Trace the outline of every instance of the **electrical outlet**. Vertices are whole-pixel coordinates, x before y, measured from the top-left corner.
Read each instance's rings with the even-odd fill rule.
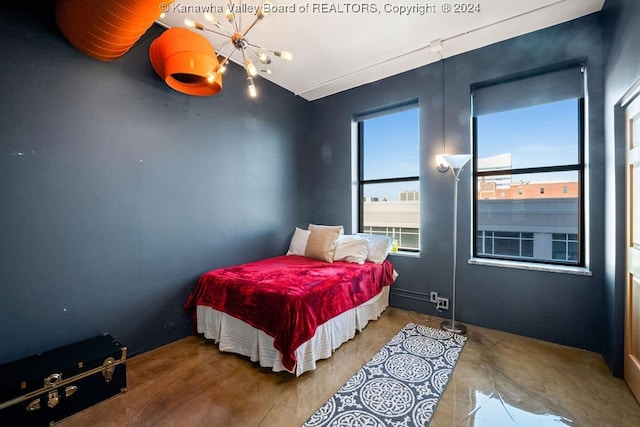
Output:
[[[430,302],[432,303],[436,303],[437,305],[438,299],[438,292],[432,291],[430,293]]]
[[[439,309],[448,310],[449,306],[449,298],[439,297],[437,299],[437,309]]]

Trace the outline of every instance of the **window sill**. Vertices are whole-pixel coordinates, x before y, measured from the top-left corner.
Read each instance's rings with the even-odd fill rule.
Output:
[[[472,258],[467,261],[472,265],[480,265],[527,270],[548,272],[569,274],[585,276],[591,276],[592,272],[586,267],[576,267],[561,265],[542,264],[519,261],[513,261],[478,258]]]
[[[390,252],[389,253],[390,256],[399,256],[413,258],[420,258],[420,253],[418,252],[404,251],[398,250],[400,251]]]

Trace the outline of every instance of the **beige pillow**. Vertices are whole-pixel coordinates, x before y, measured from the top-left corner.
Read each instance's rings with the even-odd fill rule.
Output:
[[[332,263],[336,245],[336,241],[343,231],[343,226],[328,226],[309,224],[309,230],[310,232],[305,251],[305,257],[324,261]]]

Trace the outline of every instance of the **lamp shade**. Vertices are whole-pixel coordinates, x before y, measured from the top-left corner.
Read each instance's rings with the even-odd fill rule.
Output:
[[[167,30],[151,43],[149,53],[152,65],[157,74],[174,90],[191,95],[202,96],[216,95],[222,89],[222,74],[215,71],[219,68],[219,63],[214,49],[206,38],[187,29],[178,27],[174,27]]]
[[[55,17],[57,25],[67,40],[79,50],[91,57],[105,61],[113,61],[126,53],[151,26],[173,0],[56,0]]]
[[[455,155],[445,154],[441,154],[436,156],[436,161],[439,166],[451,167],[453,170],[462,168],[472,157],[471,154],[459,154]]]

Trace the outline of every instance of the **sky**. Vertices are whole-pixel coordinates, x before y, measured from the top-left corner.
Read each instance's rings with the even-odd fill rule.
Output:
[[[363,165],[364,179],[376,179],[412,176],[419,176],[420,153],[419,124],[419,107],[397,113],[366,120],[364,127],[365,146],[364,151],[365,160]],[[400,192],[407,190],[419,190],[419,181],[405,183],[372,185],[368,187],[372,192],[365,191],[365,196],[371,196],[389,200],[398,200]]]
[[[477,156],[481,158],[509,152],[512,154],[512,168],[519,168],[571,164],[578,164],[578,109],[577,100],[568,100],[487,115],[478,117],[478,147]]]
[[[578,163],[578,101],[574,99],[480,116],[478,120],[478,146],[476,157],[482,158],[511,152],[513,168],[574,164]],[[419,175],[419,160],[425,161],[429,159],[420,159],[419,140],[419,107],[367,120],[364,126],[365,144],[364,179],[390,178]],[[371,191],[364,195],[397,200],[400,191],[419,188],[418,182],[370,186]],[[575,173],[557,173],[546,175],[513,175],[512,179],[516,181],[560,181],[575,178]]]

